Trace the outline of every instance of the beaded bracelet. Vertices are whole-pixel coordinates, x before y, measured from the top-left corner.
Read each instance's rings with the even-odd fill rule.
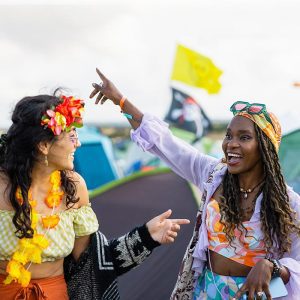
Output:
[[[280,277],[281,273],[282,266],[280,262],[278,260],[270,258],[267,259],[273,264],[273,270],[271,276],[272,278],[279,277]]]

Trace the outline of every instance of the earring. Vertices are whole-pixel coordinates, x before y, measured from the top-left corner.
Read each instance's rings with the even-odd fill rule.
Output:
[[[45,165],[48,166],[48,162],[47,155],[45,155],[44,160]]]

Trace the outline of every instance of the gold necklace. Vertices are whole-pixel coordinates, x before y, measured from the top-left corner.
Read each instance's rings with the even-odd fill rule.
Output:
[[[243,198],[246,199],[248,198],[248,194],[252,192],[260,185],[264,182],[264,179],[255,186],[253,188],[245,189],[242,187],[240,187],[240,192],[243,193],[244,193]]]

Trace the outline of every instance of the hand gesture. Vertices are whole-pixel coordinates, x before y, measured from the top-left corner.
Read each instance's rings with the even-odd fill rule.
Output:
[[[234,299],[240,299],[244,293],[248,294],[247,300],[252,300],[256,299],[258,300],[263,299],[263,293],[268,300],[272,299],[269,289],[269,285],[271,278],[271,276],[273,265],[271,262],[266,259],[262,259],[253,267],[249,273],[245,282],[239,290],[234,297]]]
[[[97,67],[96,71],[102,81],[98,84],[94,83],[92,84],[94,88],[94,89],[90,95],[90,98],[92,98],[98,94],[97,98],[96,99],[95,104],[98,104],[101,99],[101,104],[102,104],[108,99],[110,99],[115,105],[119,105],[122,97],[122,95],[112,82],[103,75]]]
[[[189,224],[190,222],[189,220],[185,219],[167,219],[171,216],[172,212],[169,208],[169,210],[154,218],[149,221],[146,225],[151,236],[153,240],[157,241],[161,244],[173,243],[176,237],[177,237],[177,233],[180,229],[180,225],[185,224]]]

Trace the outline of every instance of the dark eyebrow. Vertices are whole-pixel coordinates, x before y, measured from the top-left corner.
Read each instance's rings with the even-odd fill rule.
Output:
[[[242,134],[245,133],[249,134],[253,134],[253,132],[249,130],[238,130],[238,132]]]
[[[236,131],[240,134],[255,134],[251,131],[246,129],[243,129]],[[231,128],[227,128],[227,132],[232,132]]]

